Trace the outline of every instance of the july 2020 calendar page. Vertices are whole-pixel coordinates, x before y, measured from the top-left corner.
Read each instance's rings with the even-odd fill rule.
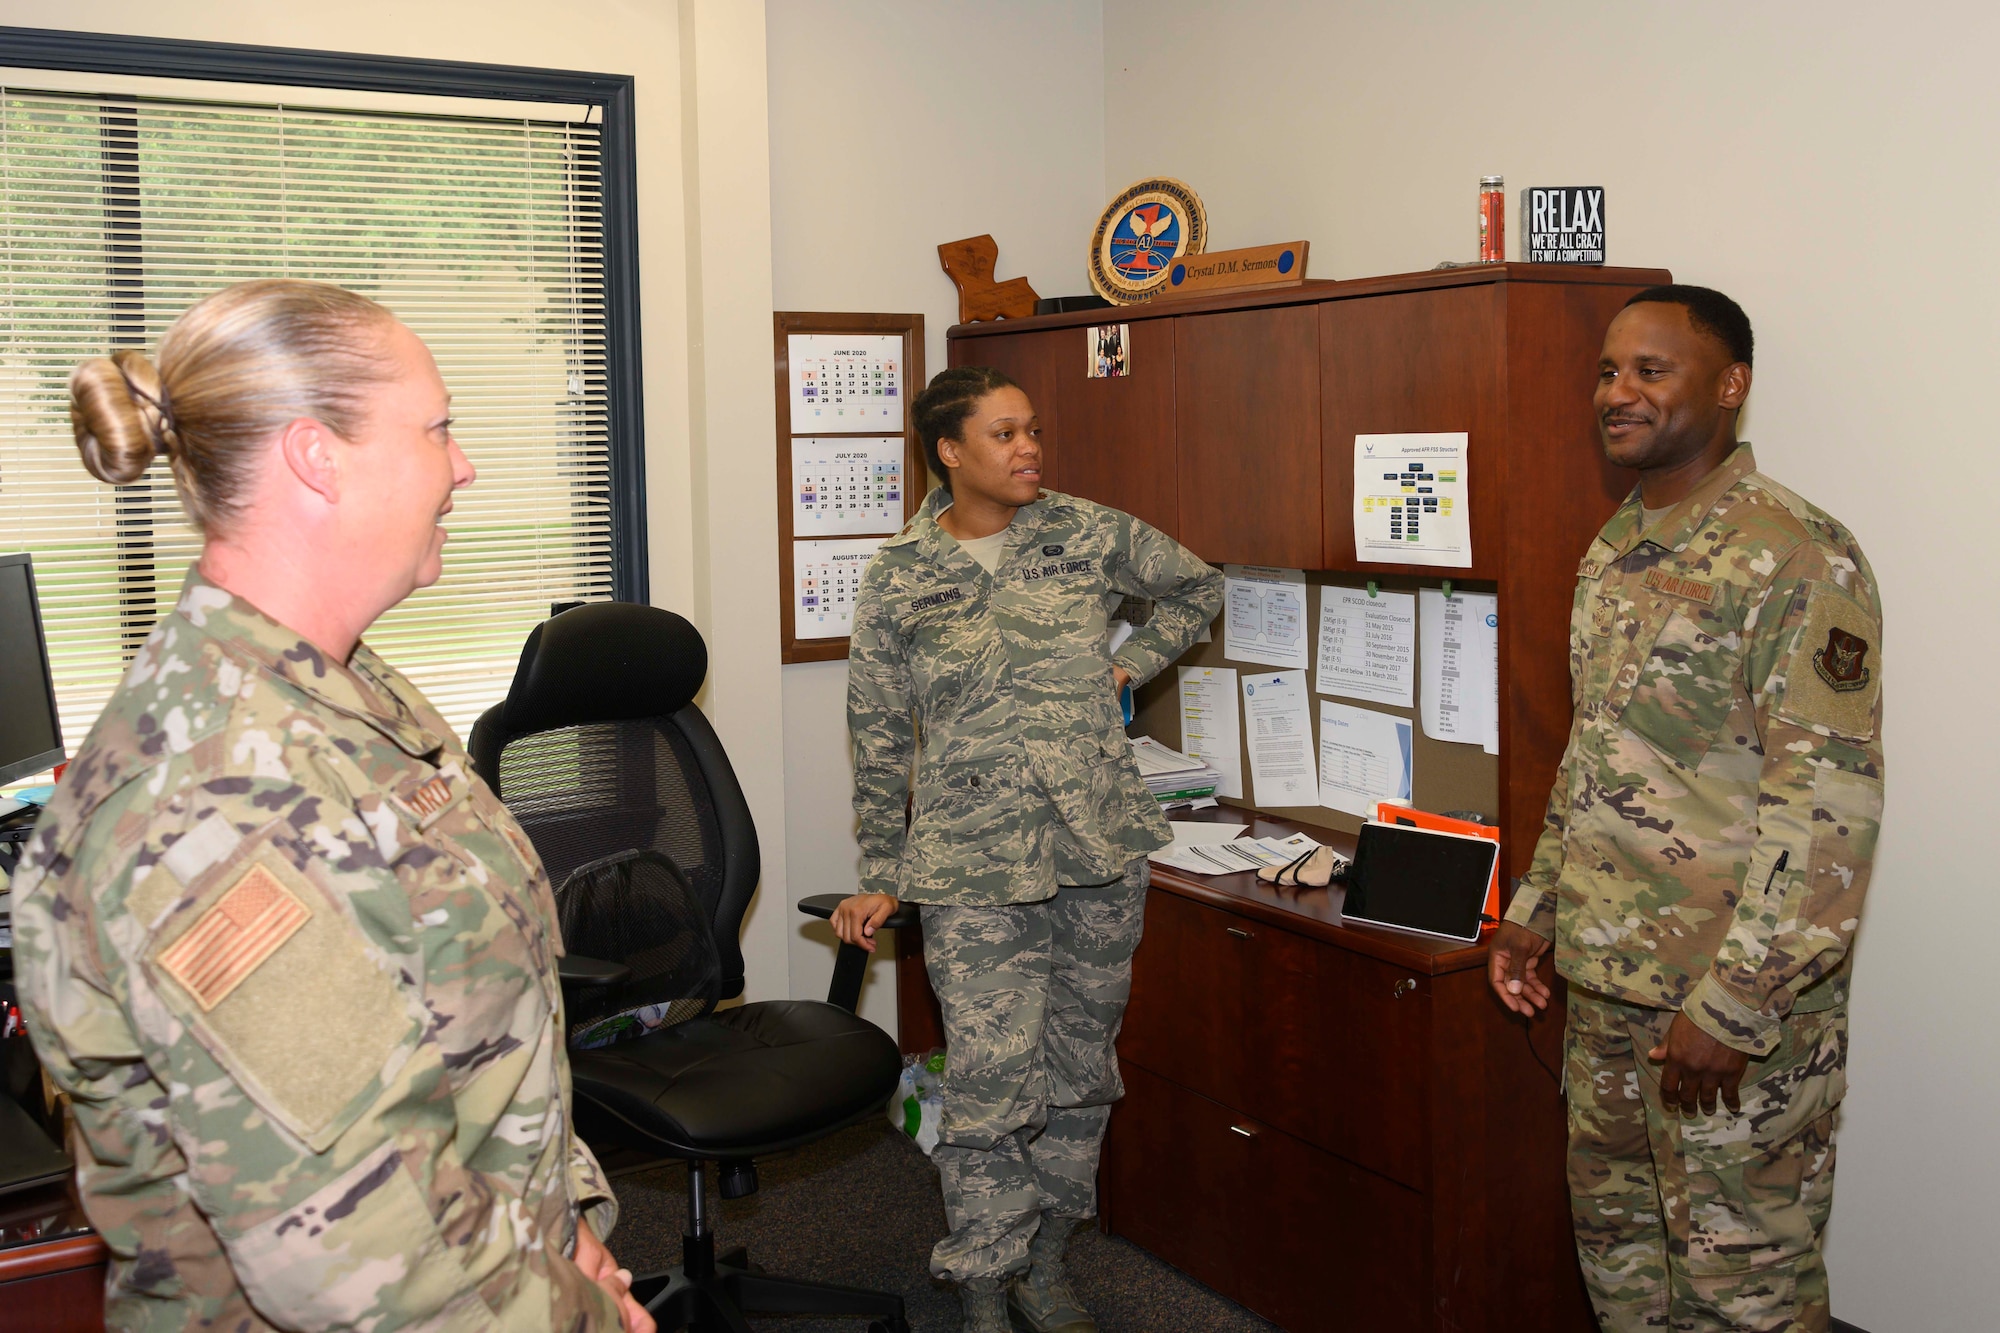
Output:
[[[893,533],[903,526],[905,440],[899,436],[868,438],[795,438],[791,440],[792,515],[794,536],[799,539],[836,535]]]

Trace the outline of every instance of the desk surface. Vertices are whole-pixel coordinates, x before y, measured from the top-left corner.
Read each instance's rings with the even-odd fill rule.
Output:
[[[1344,892],[1340,889],[1283,888],[1259,881],[1253,873],[1210,876],[1196,876],[1155,864],[1152,873],[1153,886],[1189,899],[1234,912],[1362,954],[1433,976],[1483,967],[1487,956],[1486,943],[1470,944],[1342,920],[1340,906]],[[1242,808],[1221,806],[1197,812],[1175,812],[1172,817],[1181,822],[1248,823],[1248,836],[1283,838],[1301,831],[1351,857],[1356,841],[1352,835]]]

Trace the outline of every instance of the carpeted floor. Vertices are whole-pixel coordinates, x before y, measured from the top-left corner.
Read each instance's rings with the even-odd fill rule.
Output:
[[[912,1142],[883,1124],[862,1124],[785,1157],[759,1161],[760,1191],[744,1201],[719,1201],[718,1247],[748,1246],[752,1261],[777,1274],[901,1292],[916,1333],[954,1333],[962,1326],[956,1295],[928,1275],[928,1252],[946,1230],[936,1172]],[[1124,1240],[1091,1231],[1077,1236],[1068,1252],[1075,1285],[1105,1333],[1270,1333],[1275,1327]],[[611,1246],[621,1263],[638,1273],[676,1263],[686,1212],[686,1170],[676,1166],[619,1177],[615,1183],[623,1213]],[[864,1326],[856,1321],[764,1317],[754,1323],[775,1333],[855,1333]]]

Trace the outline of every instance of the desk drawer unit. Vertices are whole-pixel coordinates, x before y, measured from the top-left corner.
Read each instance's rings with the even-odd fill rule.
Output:
[[[1553,1062],[1560,1020],[1548,1018],[1529,1034],[1486,993],[1482,953],[1410,936],[1299,918],[1162,875],[1151,894],[1119,1051],[1128,1095],[1114,1110],[1100,1181],[1105,1225],[1289,1330],[1581,1333],[1590,1323],[1568,1236],[1561,1172],[1562,1113],[1554,1081],[1535,1061]]]
[[[1144,940],[1135,961],[1133,994],[1120,1042],[1120,1057],[1412,1187],[1423,1186],[1428,1018],[1428,978],[1156,889],[1149,895]]]
[[[1425,1209],[1423,1195],[1132,1065],[1126,1069],[1127,1096],[1114,1111],[1114,1130],[1104,1169],[1103,1191],[1118,1200],[1113,1230],[1293,1332],[1421,1328]]]

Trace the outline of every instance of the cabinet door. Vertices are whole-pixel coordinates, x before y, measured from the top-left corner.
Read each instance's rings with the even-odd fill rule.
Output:
[[[1176,317],[1176,397],[1182,542],[1212,563],[1234,562],[1302,568],[1319,568],[1322,550],[1322,495],[1318,321],[1314,306],[1302,305]]]
[[[1092,328],[1083,327],[1054,331],[1048,336],[1064,340],[1055,353],[1058,409],[1064,440],[1060,489],[1125,511],[1170,534],[1179,536],[1178,490],[1175,463],[1175,344],[1170,319],[1134,321],[1128,325],[1128,375],[1090,379]]]
[[[1532,480],[1518,491],[1507,490],[1499,453],[1506,436],[1505,395],[1502,389],[1502,287],[1489,285],[1393,293],[1324,302],[1319,308],[1321,346],[1324,354],[1323,398],[1326,547],[1322,569],[1494,579],[1501,570],[1502,514],[1512,511],[1516,533],[1537,533],[1533,519],[1523,523],[1520,510],[1569,504],[1563,492],[1545,490]],[[1465,432],[1473,566],[1456,570],[1357,561],[1353,517],[1355,435],[1359,434]]]
[[[1067,346],[1074,331],[1048,330],[952,339],[949,352],[951,366],[989,366],[999,370],[1021,386],[1033,403],[1043,427],[1044,488],[1069,490],[1061,478],[1061,448],[1057,380],[1059,346]],[[1075,359],[1081,365],[1080,351]]]

